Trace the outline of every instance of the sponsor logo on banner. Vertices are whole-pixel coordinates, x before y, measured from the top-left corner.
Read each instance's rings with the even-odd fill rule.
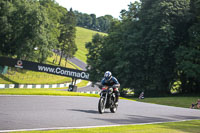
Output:
[[[18,68],[23,68],[23,62],[20,60],[17,61],[17,65],[14,66]]]
[[[59,67],[54,68],[49,66],[46,66],[38,65],[38,69],[39,71],[51,73],[59,75],[68,76],[78,78],[89,80],[89,73],[87,73],[83,71],[82,72],[80,71],[67,70]]]

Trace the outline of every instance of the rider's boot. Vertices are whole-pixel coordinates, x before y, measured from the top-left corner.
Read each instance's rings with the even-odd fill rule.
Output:
[[[118,106],[118,96],[116,96],[115,105]]]
[[[115,105],[118,106],[118,101],[120,93],[117,91],[115,91],[115,95],[116,97],[115,101]]]

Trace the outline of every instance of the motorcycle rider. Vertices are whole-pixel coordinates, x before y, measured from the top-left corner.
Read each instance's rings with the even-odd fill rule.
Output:
[[[116,98],[115,104],[118,105],[118,101],[119,97],[120,94],[118,89],[120,86],[120,84],[117,79],[113,76],[112,77],[112,73],[110,71],[106,71],[104,75],[104,77],[101,82],[101,85],[104,86],[113,86],[113,90],[115,94]]]

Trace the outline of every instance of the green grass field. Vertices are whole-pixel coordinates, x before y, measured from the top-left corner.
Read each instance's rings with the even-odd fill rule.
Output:
[[[86,55],[88,52],[86,48],[85,47],[85,43],[89,42],[91,41],[93,36],[98,33],[102,35],[107,35],[107,34],[91,30],[85,29],[86,28],[76,27],[77,31],[76,32],[76,37],[75,41],[77,45],[78,49],[78,50],[75,55],[75,57],[81,60],[86,63],[86,59],[87,59]]]
[[[78,129],[59,130],[45,131],[28,131],[28,133],[67,133],[123,133],[121,132],[126,133],[199,133],[200,131],[199,129],[200,125],[200,120],[191,120],[193,121],[175,122],[166,123],[156,124],[136,125],[121,126],[107,127],[94,128]],[[16,132],[19,133],[23,133],[21,132]]]

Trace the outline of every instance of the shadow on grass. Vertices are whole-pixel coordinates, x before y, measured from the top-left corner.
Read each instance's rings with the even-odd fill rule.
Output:
[[[19,83],[12,80],[8,78],[2,74],[0,74],[0,78],[1,78],[6,81],[10,82],[14,84],[19,84]]]

